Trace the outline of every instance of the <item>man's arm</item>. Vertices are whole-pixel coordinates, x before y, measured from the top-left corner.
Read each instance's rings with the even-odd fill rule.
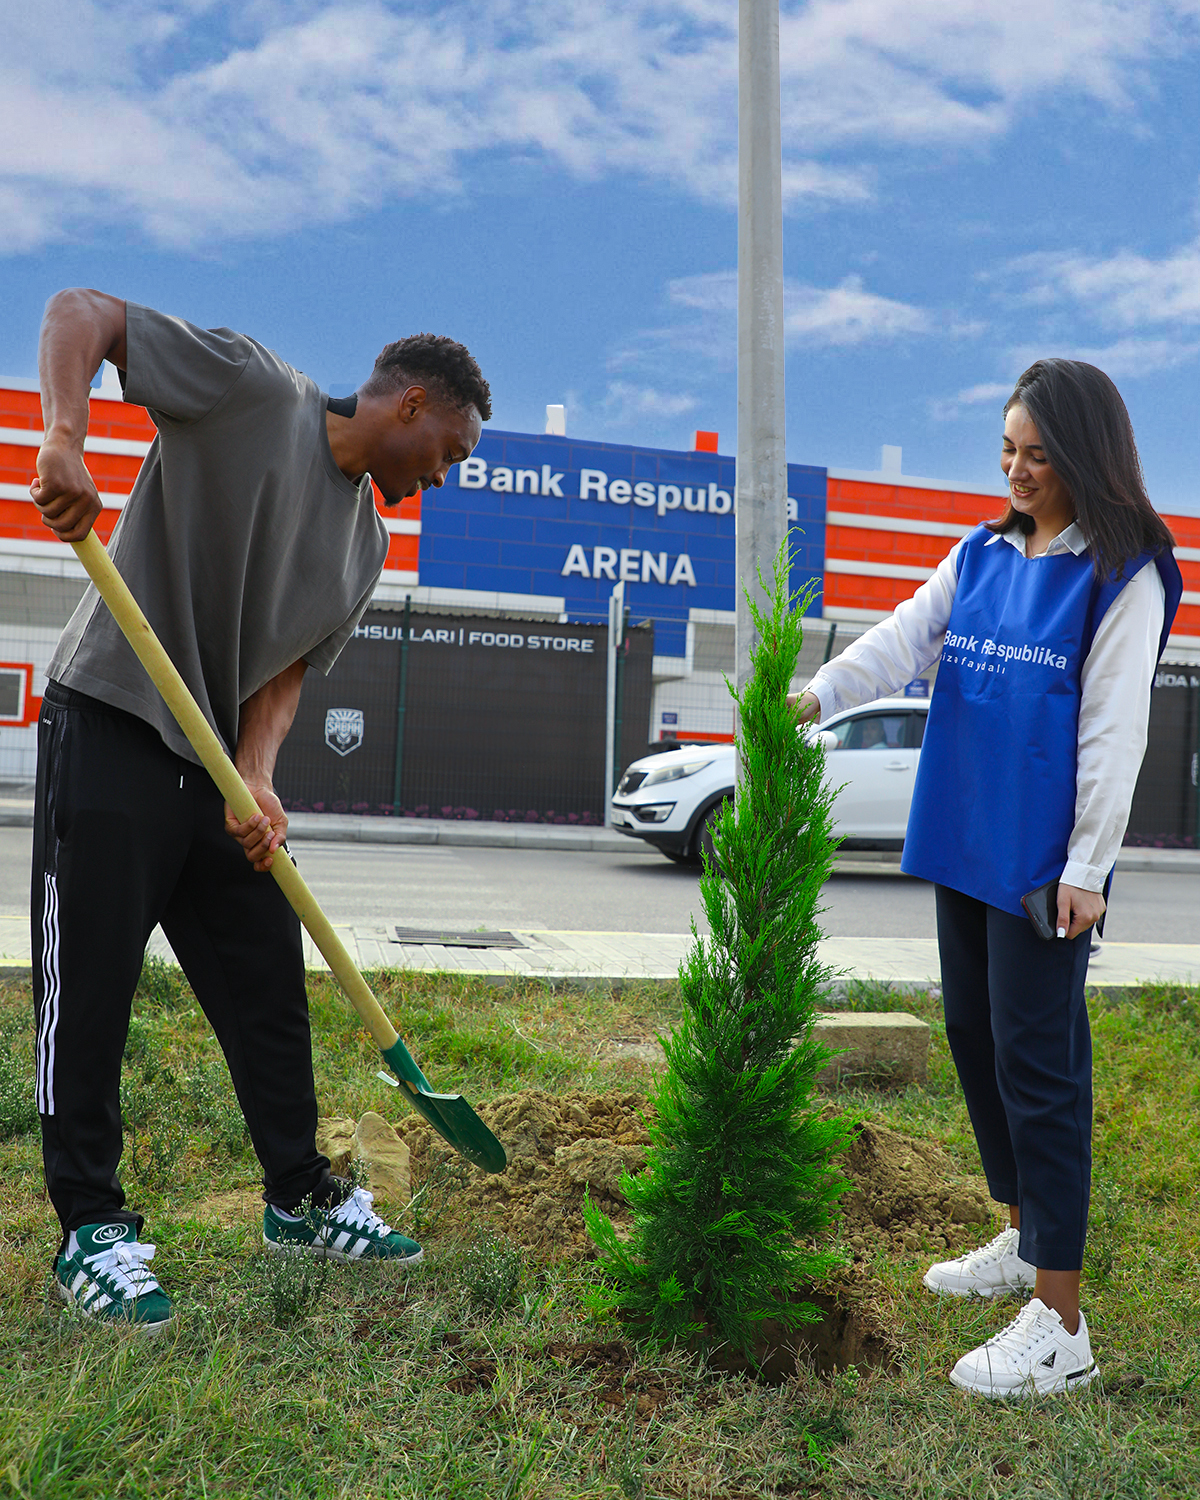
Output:
[[[45,436],[37,458],[37,477],[30,486],[31,496],[41,511],[45,523],[61,541],[82,541],[102,508],[96,487],[84,463],[84,441],[88,425],[90,380],[105,358],[122,370],[126,367],[126,309],[124,301],[94,290],[74,289],[58,293],[48,302],[39,338],[39,372]]]
[[[258,871],[270,870],[274,853],[285,841],[288,819],[273,789],[273,772],[278,751],[291,726],[299,702],[306,662],[301,659],[262,686],[241,705],[238,739],[233,761],[262,811],[245,823],[239,823],[226,803],[225,822],[227,832],[241,843],[247,857]]]

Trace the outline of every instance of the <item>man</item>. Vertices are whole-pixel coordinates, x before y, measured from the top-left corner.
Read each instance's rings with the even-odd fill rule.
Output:
[[[118,1083],[131,1003],[148,936],[160,921],[224,1050],[264,1177],[264,1239],[272,1250],[416,1263],[423,1252],[372,1212],[370,1195],[335,1179],[315,1145],[316,1105],[299,923],[268,871],[286,836],[287,818],[271,784],[276,755],[293,719],[307,666],[328,673],[371,598],[387,553],[387,532],[372,502],[372,477],[389,505],[443,481],[450,467],[470,455],[491,412],[489,389],[469,351],[450,339],[421,334],[387,346],[356,396],[335,402],[265,347],[228,329],[207,330],[95,291],[75,289],[51,298],[42,326],[39,359],[45,434],[30,492],[51,532],[66,542],[84,538],[102,506],[83,459],[90,378],[105,358],[120,370],[126,400],[148,407],[158,431],[111,540],[112,558],[255,796],[260,812],[244,824],[235,820],[94,589],[90,587],[59,640],[41,713],[32,889],[37,1091],[47,1188],[63,1227],[53,1285],[87,1315],[157,1330],[171,1318],[170,1303],[148,1267],[155,1248],[138,1240],[143,1218],[128,1208],[116,1174],[122,1144]]]

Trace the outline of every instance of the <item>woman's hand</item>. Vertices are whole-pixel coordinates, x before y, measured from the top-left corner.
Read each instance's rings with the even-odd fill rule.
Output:
[[[787,695],[787,705],[798,709],[798,723],[802,725],[819,721],[821,716],[821,708],[819,698],[812,692],[806,692],[802,694],[791,693]]]
[[[1106,910],[1106,905],[1102,894],[1059,883],[1057,901],[1057,935],[1071,940],[1096,923]]]

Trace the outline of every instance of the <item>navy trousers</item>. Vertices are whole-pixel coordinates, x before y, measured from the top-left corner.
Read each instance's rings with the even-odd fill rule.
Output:
[[[253,871],[239,844],[224,831],[223,798],[206,771],[171,752],[153,729],[135,717],[51,682],[41,711],[31,899],[36,1020],[36,1085],[47,1189],[65,1232],[95,1222],[142,1222],[126,1205],[117,1172],[123,1141],[118,1087],[132,1001],[149,935],[160,921],[224,1052],[264,1177],[266,1201],[289,1210],[310,1193],[316,1202],[338,1195],[314,1140],[317,1114],[299,922],[271,876]]]
[[[1084,991],[1092,932],[1086,931],[1073,940],[1040,940],[1029,922],[939,884],[936,889],[938,935],[948,1040],[963,1089],[991,1194],[999,1202],[1020,1206],[1020,1256],[1041,1269],[1071,1271],[1082,1267],[1090,1191],[1092,1100],[1091,1040]]]

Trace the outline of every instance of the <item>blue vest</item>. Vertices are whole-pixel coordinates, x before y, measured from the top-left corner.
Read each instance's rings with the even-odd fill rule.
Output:
[[[1062,876],[1075,819],[1078,721],[1082,669],[1103,616],[1128,581],[1153,560],[1165,587],[1165,614],[1158,654],[1165,646],[1183,586],[1173,555],[1145,553],[1128,564],[1119,578],[1098,581],[1089,556],[1064,552],[1030,561],[1008,542],[980,526],[966,537],[958,555],[958,582],[923,740],[902,860],[906,872],[950,887],[1017,916],[1023,915],[1020,896]]]

